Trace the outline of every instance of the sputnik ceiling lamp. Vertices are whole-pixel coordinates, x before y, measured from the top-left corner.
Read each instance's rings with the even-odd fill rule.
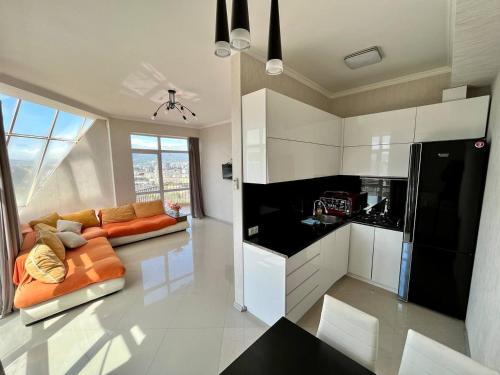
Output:
[[[215,37],[215,55],[219,57],[227,57],[231,55],[231,50],[229,40],[229,35],[227,13],[226,4],[226,0],[217,0],[216,24]]]
[[[250,48],[250,33],[249,16],[247,0],[233,0],[232,7],[231,31],[230,36],[230,44],[231,48],[237,51],[242,51]]]
[[[267,60],[266,65],[266,73],[270,75],[277,75],[283,72],[282,54],[281,43],[280,28],[279,11],[279,7],[278,0],[271,0],[270,22],[269,25],[268,50]]]
[[[158,115],[158,113],[163,106],[165,106],[165,110],[167,113],[172,110],[177,110],[182,117],[185,123],[189,123],[186,114],[190,115],[195,120],[197,119],[196,114],[187,107],[180,102],[176,101],[175,94],[176,96],[176,90],[168,90],[169,96],[169,100],[165,102],[160,105],[150,119],[155,120]]]

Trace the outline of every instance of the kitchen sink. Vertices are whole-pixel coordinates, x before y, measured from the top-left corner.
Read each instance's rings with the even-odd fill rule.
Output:
[[[336,216],[330,215],[324,215],[324,214],[320,216],[319,221],[323,224],[336,224],[343,220],[342,219]]]

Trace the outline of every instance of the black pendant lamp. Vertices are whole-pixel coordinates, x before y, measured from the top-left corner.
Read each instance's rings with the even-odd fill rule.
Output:
[[[250,48],[250,33],[249,16],[247,0],[233,0],[232,7],[232,16],[231,25],[230,44],[231,48],[238,51],[242,51]]]
[[[266,73],[270,75],[280,75],[283,71],[281,41],[280,30],[279,9],[278,0],[271,0],[270,24],[269,25],[268,52],[267,60],[266,65]]]
[[[227,57],[231,55],[231,50],[229,40],[229,35],[227,13],[226,4],[226,0],[217,0],[216,22],[215,37],[215,55],[219,57]]]

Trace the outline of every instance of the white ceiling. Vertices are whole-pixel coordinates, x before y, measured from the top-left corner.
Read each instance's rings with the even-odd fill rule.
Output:
[[[55,92],[116,117],[148,119],[169,88],[179,89],[179,99],[194,110],[200,119],[197,127],[229,120],[230,116],[230,60],[216,58],[213,54],[213,38],[216,0],[153,0],[143,1],[121,0],[51,1],[17,0],[0,2],[0,14],[4,15],[0,24],[0,72]],[[449,65],[449,40],[450,0],[318,0],[311,2],[300,0],[281,0],[280,5],[284,64],[332,93]],[[252,53],[265,56],[270,0],[248,0],[251,19]],[[386,58],[379,64],[352,71],[343,64],[343,56],[374,45],[381,46]],[[160,119],[165,122],[182,124],[177,116],[171,114]]]

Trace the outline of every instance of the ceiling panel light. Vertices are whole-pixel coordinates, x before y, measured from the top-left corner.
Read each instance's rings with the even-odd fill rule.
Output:
[[[344,61],[349,68],[355,69],[373,64],[378,63],[382,60],[382,55],[380,50],[378,47],[374,46],[351,54],[345,57]]]

